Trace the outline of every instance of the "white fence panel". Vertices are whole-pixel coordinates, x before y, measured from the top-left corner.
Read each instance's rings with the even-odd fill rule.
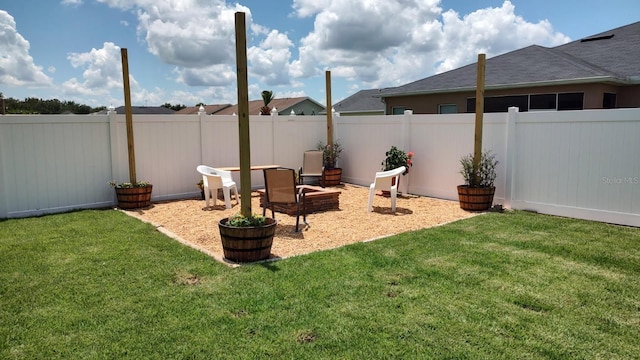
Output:
[[[112,194],[106,182],[111,171],[110,165],[109,124],[106,116],[70,116],[52,115],[50,116],[3,116],[0,125],[0,217],[20,217],[74,209],[107,206],[112,204]],[[95,184],[102,184],[102,188],[97,188]]]
[[[473,152],[474,142],[475,114],[452,114],[450,115],[412,115],[410,123],[410,150],[415,152],[413,167],[408,175],[409,193],[453,200],[457,200],[457,185],[463,184],[463,177],[459,174],[460,166],[460,157]],[[496,181],[496,201],[500,201],[504,196],[505,169],[504,164],[506,149],[506,114],[485,114],[483,118],[483,149],[492,150],[499,162],[498,169],[498,177]]]
[[[338,125],[336,131],[336,139],[340,141],[343,146],[343,152],[338,164],[343,168],[343,181],[355,184],[368,186],[373,180],[376,172],[381,170],[381,163],[384,159],[386,151],[393,145],[404,150],[402,124],[405,118],[402,114],[393,116],[378,116],[336,117]]]
[[[515,122],[515,147],[512,204],[513,208],[533,210],[551,214],[640,226],[640,162],[637,157],[640,152],[640,113],[637,109],[604,110],[558,112],[518,113]]]
[[[640,109],[484,114],[483,148],[493,150],[499,160],[495,202],[518,209],[528,209],[546,213],[640,226],[640,140]],[[113,114],[108,116],[0,116],[0,218],[27,216],[80,208],[98,208],[115,204],[115,194],[107,184],[108,180],[129,181],[126,128],[124,115]],[[367,186],[380,168],[386,152],[392,145],[415,153],[414,166],[401,182],[401,191],[415,194],[457,200],[456,185],[463,183],[459,172],[459,158],[473,150],[475,114],[433,115],[405,115],[390,116],[334,117],[335,139],[340,141],[344,150],[338,164],[343,168],[343,181]],[[153,201],[197,196],[199,192],[195,185],[200,177],[194,169],[200,164],[215,166],[239,166],[237,116],[177,115],[165,116],[135,115],[134,130],[137,179],[153,182]],[[314,149],[319,141],[326,141],[326,118],[322,116],[256,116],[250,118],[252,165],[277,164],[296,169],[302,164],[302,153],[308,149]],[[263,186],[262,173],[252,173],[252,188]]]
[[[273,154],[273,163],[297,170],[302,166],[304,151],[316,149],[319,142],[321,141],[326,144],[327,133],[325,116],[274,116]]]
[[[153,194],[153,200],[160,200],[184,197],[197,191],[196,184],[198,177],[195,172],[196,163],[200,156],[201,151],[200,142],[200,124],[197,117],[192,116],[144,115],[136,115],[133,122],[136,174],[136,180],[150,182],[154,185]],[[117,130],[115,142],[117,157],[117,170],[113,177],[117,182],[129,181],[128,147],[127,143],[126,124],[124,115],[117,115]],[[185,174],[190,174],[189,181],[185,179]]]

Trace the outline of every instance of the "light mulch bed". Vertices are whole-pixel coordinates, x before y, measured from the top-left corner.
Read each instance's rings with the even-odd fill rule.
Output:
[[[332,188],[340,191],[340,210],[308,214],[307,219],[309,226],[305,226],[300,218],[302,231],[295,233],[295,217],[276,212],[275,217],[278,222],[271,253],[273,258],[281,258],[334,248],[357,242],[367,241],[400,233],[434,226],[477,215],[460,209],[458,202],[418,196],[398,196],[396,214],[391,214],[390,199],[375,195],[372,213],[367,212],[369,188],[347,184]],[[216,206],[205,207],[205,201],[198,199],[181,200],[153,203],[150,208],[124,211],[131,215],[153,224],[166,234],[186,244],[211,255],[216,259],[224,262],[219,232],[217,223],[221,219],[240,212],[240,205],[233,200],[233,209],[225,209],[223,200],[218,200]],[[257,192],[252,192],[252,212],[262,214]],[[268,209],[267,216],[272,215]]]

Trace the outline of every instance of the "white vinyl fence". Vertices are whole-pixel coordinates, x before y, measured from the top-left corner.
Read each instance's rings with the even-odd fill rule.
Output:
[[[557,112],[519,112],[512,108],[509,113],[484,114],[483,147],[493,151],[499,160],[495,202],[513,208],[635,226],[640,226],[640,115],[640,109],[593,110]],[[115,193],[108,185],[109,180],[128,181],[128,160],[125,118],[122,114],[88,116],[61,115],[15,116],[0,116],[0,218],[30,216],[82,208],[98,208],[114,206]],[[459,158],[473,150],[475,114],[383,116],[334,117],[335,137],[345,148],[338,164],[343,168],[343,181],[367,186],[379,170],[385,153],[393,145],[416,154],[410,173],[401,179],[401,191],[419,195],[457,200],[456,186],[463,182],[459,170]],[[137,115],[133,118],[137,180],[151,181],[154,185],[152,200],[157,201],[198,196],[196,165],[238,166],[238,125],[236,116],[182,115]],[[302,151],[315,148],[319,140],[326,142],[326,118],[321,116],[251,116],[251,160],[253,165],[276,164],[296,169],[302,164]],[[252,174],[252,188],[263,187],[262,174],[254,170]]]

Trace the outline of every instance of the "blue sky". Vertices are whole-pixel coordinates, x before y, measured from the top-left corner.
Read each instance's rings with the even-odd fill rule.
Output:
[[[640,20],[640,2],[633,0],[589,1],[579,0],[494,0],[247,0],[236,2],[214,0],[0,0],[0,90],[5,96],[21,99],[27,97],[68,100],[93,106],[123,106],[120,48],[127,48],[132,89],[132,104],[140,106],[158,106],[167,102],[192,106],[202,101],[207,104],[236,103],[234,12],[243,10],[247,18],[250,99],[259,99],[261,90],[273,90],[277,97],[309,96],[320,103],[325,104],[325,70],[332,72],[332,98],[335,103],[362,89],[397,86],[474,62],[481,51],[490,57],[533,44],[554,46]]]

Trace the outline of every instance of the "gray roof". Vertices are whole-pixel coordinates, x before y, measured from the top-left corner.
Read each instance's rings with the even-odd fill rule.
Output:
[[[488,59],[485,68],[485,88],[489,89],[539,86],[572,83],[603,82],[622,84],[640,83],[640,21],[625,26],[552,48],[533,45]],[[477,62],[466,66],[383,91],[382,97],[443,92],[468,91],[476,88]]]
[[[152,114],[156,115],[161,114],[173,114],[176,112],[171,109],[163,107],[158,107],[136,106],[132,106],[132,114]],[[125,109],[124,105],[119,107],[115,108],[116,113],[121,114],[125,114]]]
[[[338,113],[358,112],[375,111],[385,111],[385,106],[378,95],[384,90],[380,89],[371,89],[369,90],[361,90],[354,94],[335,104],[333,107]]]

